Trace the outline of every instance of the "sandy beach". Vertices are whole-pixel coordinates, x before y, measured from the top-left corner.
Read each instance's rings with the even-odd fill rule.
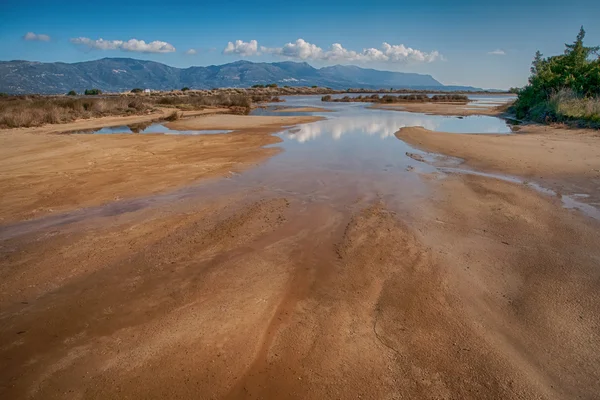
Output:
[[[166,124],[169,129],[227,129],[235,132],[202,136],[55,134],[57,126],[0,132],[1,163],[0,294],[0,397],[15,399],[91,398],[274,398],[543,399],[594,398],[600,391],[600,312],[600,222],[576,210],[563,208],[559,198],[542,194],[528,186],[488,177],[437,171],[425,161],[408,160],[412,173],[388,164],[372,173],[365,161],[357,170],[343,171],[344,159],[331,156],[315,174],[267,163],[283,154],[281,148],[266,145],[295,140],[293,131],[284,136],[271,135],[289,126],[316,123],[316,117],[210,115],[183,119]],[[470,135],[433,132],[417,127],[400,129],[387,147],[405,142],[420,150],[461,159],[462,166],[478,171],[508,174],[562,188],[565,193],[588,193],[590,203],[599,195],[600,138],[596,132],[524,125],[517,135]],[[290,142],[288,162],[298,159],[300,144]],[[445,105],[435,104],[427,112],[449,113]],[[320,143],[348,143],[341,134]],[[380,134],[361,134],[363,140],[381,140]]]

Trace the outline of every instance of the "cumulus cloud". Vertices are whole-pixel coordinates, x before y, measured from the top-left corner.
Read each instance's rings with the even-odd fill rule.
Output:
[[[298,38],[295,42],[286,44],[281,47],[271,48],[259,45],[255,39],[248,42],[240,40],[228,43],[222,54],[229,54],[245,56],[254,56],[264,54],[271,54],[286,58],[305,60],[312,60],[342,62],[389,62],[394,63],[417,62],[423,62],[427,63],[444,59],[438,51],[425,52],[401,45],[391,45],[384,42],[380,48],[367,48],[360,51],[348,50],[338,43],[332,44],[329,49],[325,50],[318,46]]]
[[[33,32],[27,32],[23,37],[24,40],[31,41],[50,41],[50,36],[49,36],[45,34],[37,34]]]
[[[249,42],[245,42],[241,40],[237,40],[234,42],[228,42],[227,47],[223,50],[223,54],[232,54],[244,56],[251,56],[260,54],[258,47],[258,44],[256,40],[252,40]]]
[[[161,41],[155,41],[147,43],[143,40],[138,40],[134,38],[127,41],[115,40],[105,40],[101,38],[96,40],[83,37],[73,38],[70,41],[75,44],[87,47],[90,49],[105,50],[117,50],[129,52],[154,53],[168,53],[176,51],[175,47],[169,43]]]
[[[506,52],[504,50],[500,49],[498,49],[488,52],[489,55],[502,55],[500,56],[506,55]]]
[[[197,54],[197,50],[192,48],[185,51],[186,56],[187,55],[193,55]]]

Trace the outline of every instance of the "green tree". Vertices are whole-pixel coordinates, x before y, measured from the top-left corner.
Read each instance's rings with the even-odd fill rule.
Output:
[[[143,91],[143,89],[139,88],[135,88],[131,90],[131,93],[142,93]]]
[[[513,109],[519,118],[526,117],[543,120],[555,120],[561,118],[560,101],[564,102],[568,96],[575,99],[590,99],[600,95],[600,61],[598,54],[599,46],[588,47],[584,45],[585,31],[582,26],[573,44],[565,44],[564,54],[544,58],[542,54],[537,50],[530,69],[531,74],[527,86],[519,90],[518,97]]]
[[[102,94],[102,91],[98,89],[86,89],[84,93],[86,95],[98,95]]]
[[[77,94],[74,90],[70,90],[67,94],[69,96],[76,96]]]
[[[183,91],[188,91],[191,89],[188,87],[184,87],[180,90]]]

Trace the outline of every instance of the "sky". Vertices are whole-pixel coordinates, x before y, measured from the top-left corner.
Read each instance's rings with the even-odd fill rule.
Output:
[[[109,57],[127,57],[156,61],[176,67],[202,66],[227,63],[242,59],[257,62],[292,61],[307,62],[316,67],[343,64],[384,70],[430,74],[444,84],[504,89],[526,84],[531,61],[536,49],[547,55],[562,54],[565,42],[572,42],[581,26],[586,28],[586,44],[600,45],[600,0],[542,1],[535,0],[473,1],[469,0],[425,1],[336,0],[272,1],[218,1],[133,1],[115,0],[79,1],[0,0],[0,61],[25,60],[47,62],[77,62]]]

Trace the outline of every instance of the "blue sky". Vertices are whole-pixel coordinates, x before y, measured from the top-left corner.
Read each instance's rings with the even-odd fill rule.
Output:
[[[312,1],[153,1],[24,1],[0,0],[0,60],[20,60],[77,62],[107,57],[128,57],[152,60],[179,67],[220,64],[242,59],[267,62],[284,60],[305,61],[316,67],[337,64],[349,64],[385,70],[427,73],[445,84],[469,85],[490,88],[505,88],[525,85],[531,60],[537,48],[547,55],[562,53],[565,42],[572,42],[581,24],[585,26],[587,44],[600,45],[600,1],[577,0],[569,1],[472,1],[468,0],[440,1]]]

